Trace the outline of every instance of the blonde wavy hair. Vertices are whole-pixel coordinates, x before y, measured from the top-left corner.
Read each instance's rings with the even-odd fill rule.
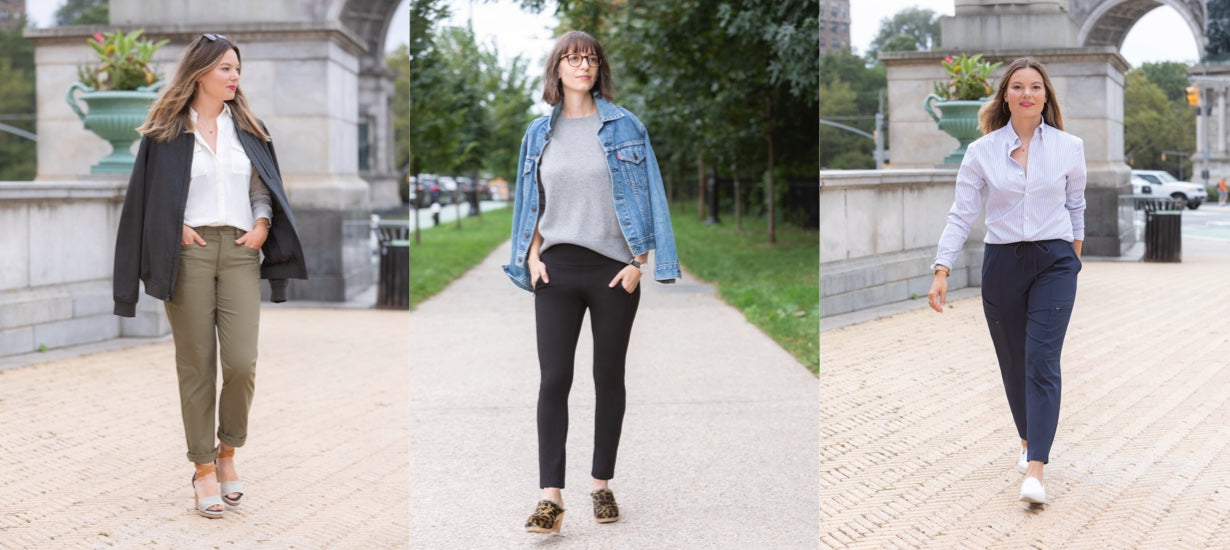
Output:
[[[240,49],[224,35],[211,34],[200,36],[190,43],[180,59],[174,76],[155,101],[146,120],[136,131],[158,142],[169,142],[183,133],[195,131],[189,111],[190,106],[196,95],[197,80],[217,66],[228,49],[233,50],[241,62]],[[249,108],[243,89],[238,87],[232,100],[226,100],[236,124],[241,129],[266,141],[271,140]]]

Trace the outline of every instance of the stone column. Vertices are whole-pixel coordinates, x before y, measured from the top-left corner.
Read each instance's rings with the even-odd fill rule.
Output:
[[[1226,97],[1227,89],[1224,85],[1216,90],[1217,100],[1217,111],[1218,121],[1216,133],[1218,142],[1217,153],[1223,157],[1226,153]]]
[[[1209,183],[1214,183],[1222,177],[1230,177],[1230,153],[1227,149],[1226,104],[1225,94],[1230,90],[1230,64],[1208,62],[1188,69],[1189,78],[1205,95],[1211,92],[1218,94],[1214,116],[1197,116],[1196,150],[1193,156],[1193,176],[1189,179],[1196,183],[1203,183],[1200,172],[1203,166],[1203,157],[1206,147],[1204,133],[1206,124],[1210,125],[1207,148],[1209,153]],[[1206,106],[1214,104],[1210,96],[1206,95],[1202,100]]]

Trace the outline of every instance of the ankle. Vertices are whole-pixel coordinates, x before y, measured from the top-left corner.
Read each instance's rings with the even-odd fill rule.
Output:
[[[543,489],[542,498],[544,500],[548,500],[562,507],[563,507],[563,503],[562,494],[560,489],[550,489]]]

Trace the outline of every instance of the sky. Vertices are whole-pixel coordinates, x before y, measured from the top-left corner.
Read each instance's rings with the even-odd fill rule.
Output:
[[[543,70],[542,61],[554,43],[557,20],[554,16],[555,3],[549,1],[542,14],[535,14],[521,9],[517,0],[450,0],[450,17],[444,24],[448,26],[465,26],[472,15],[476,38],[479,42],[488,44],[495,43],[502,61],[507,64],[512,58],[519,54],[530,60],[529,74],[540,74]]]
[[[1121,54],[1134,68],[1145,62],[1178,61],[1193,64],[1199,57],[1196,41],[1187,25],[1173,8],[1161,6],[1142,17],[1129,32],[1121,49]],[[851,0],[851,41],[857,54],[865,53],[879,29],[880,21],[907,7],[916,6],[929,9],[943,15],[952,15],[954,11],[954,0]]]
[[[401,44],[409,44],[409,14],[408,10],[409,0],[402,0],[390,25],[386,40],[386,51],[391,51]],[[65,3],[65,0],[27,0],[27,14],[34,27],[49,27],[53,25],[56,10]]]

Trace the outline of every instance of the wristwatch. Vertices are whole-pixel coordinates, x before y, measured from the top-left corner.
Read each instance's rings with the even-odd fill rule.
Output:
[[[635,259],[633,259],[628,263],[634,267],[638,268],[638,269],[642,267],[643,264],[639,262]]]

